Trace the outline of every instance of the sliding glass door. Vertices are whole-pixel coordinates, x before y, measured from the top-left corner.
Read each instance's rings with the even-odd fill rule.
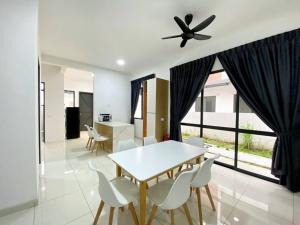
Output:
[[[226,72],[222,71],[217,71],[211,73],[202,92],[197,99],[184,119],[181,124],[182,134],[183,141],[192,136],[199,136],[203,138],[208,149],[207,157],[213,154],[220,154],[221,156],[216,163],[223,165],[227,167],[272,181],[278,180],[271,174],[271,165],[272,151],[276,136],[274,132],[256,116],[239,95],[227,76]]]

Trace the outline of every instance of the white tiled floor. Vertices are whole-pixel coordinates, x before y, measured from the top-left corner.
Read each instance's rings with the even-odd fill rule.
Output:
[[[87,164],[87,160],[92,160],[98,168],[104,172],[108,178],[113,178],[115,174],[115,166],[103,152],[91,153],[85,149],[85,144],[87,140],[84,133],[81,139],[67,141],[62,143],[46,144],[43,155],[44,161],[40,170],[40,192],[39,194],[40,202],[38,206],[0,218],[0,225],[91,225],[100,200],[97,187],[97,175],[89,170]],[[236,225],[240,224],[255,225],[281,225],[300,224],[300,194],[293,194],[282,187],[220,166],[213,165],[213,178],[210,185],[212,194],[217,208],[216,212],[212,211],[205,192],[202,193],[203,215],[205,224],[217,224]],[[169,215],[164,212],[159,210],[153,225],[165,225],[170,224],[170,220]],[[192,214],[194,224],[199,224],[196,203],[195,194],[189,200],[188,205]],[[114,216],[118,216],[117,223],[123,225],[132,224],[131,219],[126,209],[125,212],[118,211]],[[178,209],[175,213],[175,222],[179,225],[188,225],[182,209]],[[107,224],[108,220],[107,208],[105,207],[98,224]]]

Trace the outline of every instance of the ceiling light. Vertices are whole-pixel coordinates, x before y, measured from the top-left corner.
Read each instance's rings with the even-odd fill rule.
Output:
[[[234,221],[237,222],[239,222],[239,218],[235,217],[234,216]]]
[[[125,65],[125,61],[123,59],[119,59],[116,61],[119,66],[121,66]]]

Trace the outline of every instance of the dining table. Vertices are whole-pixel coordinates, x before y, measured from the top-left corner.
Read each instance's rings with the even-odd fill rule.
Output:
[[[207,149],[180,142],[170,140],[145,146],[141,146],[131,149],[110,154],[108,156],[116,165],[116,176],[122,176],[122,170],[127,171],[139,184],[139,219],[140,225],[146,225],[146,214],[147,182],[175,169],[192,160],[196,160],[200,163],[202,157],[207,150]]]

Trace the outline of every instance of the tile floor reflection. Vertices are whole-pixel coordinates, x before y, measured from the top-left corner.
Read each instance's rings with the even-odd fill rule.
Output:
[[[0,218],[0,225],[88,225],[92,224],[100,199],[98,192],[97,181],[98,179],[96,174],[88,169],[87,162],[90,160],[111,179],[115,176],[115,165],[107,156],[104,152],[91,153],[85,149],[85,144],[87,140],[87,134],[82,132],[82,138],[74,140],[69,140],[64,142],[47,144],[43,148],[43,162],[40,168],[40,180],[39,205],[33,208],[28,209],[12,214]],[[233,225],[286,225],[295,224],[300,225],[300,194],[293,194],[281,186],[246,175],[214,164],[212,173],[211,190],[216,207],[216,212],[212,212],[206,193],[202,190],[202,200],[204,223],[206,225],[220,224]],[[120,225],[132,224],[131,217],[126,209],[124,212],[118,211],[115,216],[115,221]],[[156,217],[152,224],[155,225],[165,225],[170,224],[170,219],[168,214],[159,209]],[[193,194],[188,203],[193,219],[194,224],[199,224],[197,209],[197,203],[195,194]],[[188,224],[182,209],[175,210],[175,222],[179,225],[186,225]],[[99,224],[103,225],[108,223],[108,208],[104,206],[104,210],[100,218]],[[152,207],[148,202],[148,212]]]

